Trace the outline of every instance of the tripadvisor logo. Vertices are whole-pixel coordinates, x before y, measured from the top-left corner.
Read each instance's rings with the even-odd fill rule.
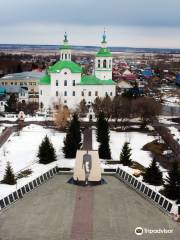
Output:
[[[138,235],[142,235],[143,233],[143,228],[139,227],[138,226],[135,230],[135,234]]]
[[[161,228],[157,229],[153,229],[145,228],[144,229],[141,227],[136,227],[135,230],[135,234],[141,236],[139,235],[148,234],[169,234],[173,233],[173,229],[164,229],[166,228],[160,229]]]

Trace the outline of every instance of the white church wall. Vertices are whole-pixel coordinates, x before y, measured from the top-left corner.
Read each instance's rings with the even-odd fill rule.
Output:
[[[51,107],[51,103],[50,98],[51,100],[50,89],[50,85],[39,85],[39,104],[43,103],[44,110],[45,109],[49,109],[47,108]]]
[[[96,57],[95,62],[95,73],[96,77],[102,80],[107,80],[112,79],[112,58],[110,57]],[[103,67],[103,61],[106,60],[106,66],[108,67],[104,68]],[[100,67],[99,69],[99,65],[98,61],[100,61]]]

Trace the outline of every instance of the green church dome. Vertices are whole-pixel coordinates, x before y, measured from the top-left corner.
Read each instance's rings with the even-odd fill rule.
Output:
[[[100,48],[100,49],[96,55],[96,57],[112,57],[112,53],[110,52],[108,48]]]

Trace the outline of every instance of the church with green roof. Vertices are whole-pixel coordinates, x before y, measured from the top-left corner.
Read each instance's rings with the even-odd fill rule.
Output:
[[[81,66],[71,60],[72,51],[68,41],[67,35],[65,32],[64,38],[63,45],[60,49],[60,60],[53,65],[49,67],[46,71],[45,75],[39,80],[39,102],[44,110],[52,109],[60,104],[68,106],[69,109],[75,109],[80,102],[84,99],[87,104],[91,105],[97,97],[104,98],[107,94],[111,97],[115,97],[116,87],[115,83],[112,79],[112,61],[113,59],[112,54],[107,47],[106,35],[104,31],[100,49],[95,56],[94,67],[93,75],[84,75]]]

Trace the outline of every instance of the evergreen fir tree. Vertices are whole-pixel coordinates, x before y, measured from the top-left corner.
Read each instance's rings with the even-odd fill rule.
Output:
[[[105,140],[101,142],[99,146],[99,158],[104,159],[109,159],[107,160],[111,159],[111,153],[109,145],[109,142],[106,140]]]
[[[143,176],[143,181],[148,183],[152,185],[159,186],[163,184],[163,180],[162,173],[157,165],[157,163],[155,159],[155,157],[152,161],[152,162],[148,168],[146,170],[144,175]]]
[[[100,144],[99,145],[99,157],[103,159],[111,159],[111,153],[109,143],[109,126],[108,122],[105,118],[105,116],[103,112],[100,112],[98,118],[96,126],[97,127],[96,136],[97,140]]]
[[[80,149],[81,145],[82,145],[81,138],[80,121],[79,123],[78,115],[76,113],[75,115],[74,113],[73,118],[70,124],[69,131],[72,135],[72,136],[74,139],[76,143],[77,147],[77,149]]]
[[[131,148],[129,147],[129,143],[127,142],[125,142],[122,149],[120,156],[120,163],[124,165],[125,166],[130,166],[132,165],[131,154],[132,156],[131,152]]]
[[[13,170],[9,162],[8,161],[7,166],[5,172],[5,174],[2,182],[6,184],[12,185],[16,184],[16,180],[15,176],[13,172]]]
[[[65,158],[74,158],[76,157],[76,153],[78,149],[80,149],[82,144],[81,140],[81,136],[80,123],[78,119],[78,115],[76,114],[74,114],[65,138],[64,140],[64,144],[63,151]]]
[[[37,156],[39,159],[39,163],[46,164],[50,163],[54,161],[56,161],[56,155],[55,150],[52,144],[47,136],[48,135],[46,135],[41,144],[39,147],[38,155]]]
[[[101,143],[104,139],[104,135],[109,135],[109,125],[105,118],[105,116],[103,112],[100,112],[98,116],[97,122],[96,125],[96,138],[99,143]]]
[[[17,98],[15,94],[13,92],[13,95],[12,93],[7,101],[7,104],[5,106],[5,111],[10,112],[16,112],[16,110]]]
[[[75,140],[74,137],[73,137],[71,132],[68,132],[64,140],[64,145],[63,149],[64,157],[67,158],[75,158],[76,156],[77,149],[77,145]]]
[[[173,200],[180,200],[180,173],[178,169],[178,165],[177,161],[175,161],[172,166],[172,168],[169,172],[168,175],[165,180],[164,188],[163,192],[166,197]]]

